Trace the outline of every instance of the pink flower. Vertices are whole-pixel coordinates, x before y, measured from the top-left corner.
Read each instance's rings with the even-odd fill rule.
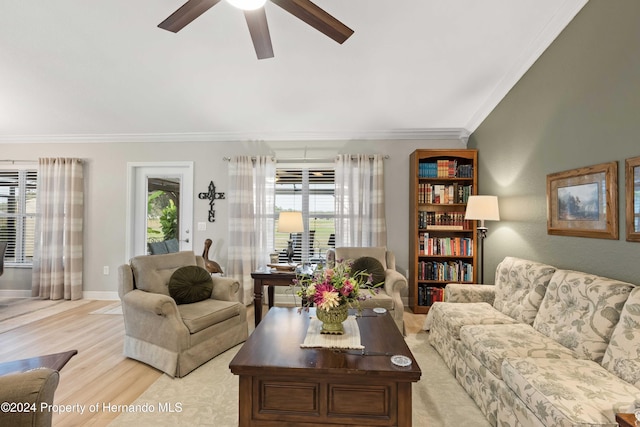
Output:
[[[354,288],[354,286],[352,282],[348,280],[346,280],[343,286],[340,290],[340,292],[343,296],[347,296],[351,294],[353,292]]]
[[[339,306],[339,295],[333,286],[326,284],[321,284],[316,287],[316,292],[314,297],[314,301],[317,306],[322,309],[327,309]]]

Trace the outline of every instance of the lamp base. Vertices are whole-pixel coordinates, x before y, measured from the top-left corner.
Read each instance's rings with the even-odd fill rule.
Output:
[[[292,245],[292,241],[290,239],[288,242],[287,250],[286,248],[286,253],[288,261],[290,264],[293,263],[294,249]]]

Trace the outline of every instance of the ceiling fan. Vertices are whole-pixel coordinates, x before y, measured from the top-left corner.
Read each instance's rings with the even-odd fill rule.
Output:
[[[355,32],[349,28],[309,0],[269,0],[324,34],[341,44]],[[270,58],[274,56],[265,10],[263,6],[267,0],[244,0],[227,0],[233,5],[243,10],[258,59]],[[176,33],[222,0],[188,0],[187,2],[157,26],[163,29]]]

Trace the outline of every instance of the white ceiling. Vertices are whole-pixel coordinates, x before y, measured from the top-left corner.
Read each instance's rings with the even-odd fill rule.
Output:
[[[242,12],[222,1],[176,35],[156,27],[185,0],[1,0],[0,5],[0,142],[74,140],[247,140],[424,138],[471,133],[588,0],[315,0],[318,5],[356,31],[342,46],[270,2],[265,7],[276,57],[257,61]]]

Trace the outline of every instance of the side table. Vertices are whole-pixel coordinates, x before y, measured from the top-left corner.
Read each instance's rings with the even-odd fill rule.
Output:
[[[636,427],[636,418],[634,414],[630,413],[620,413],[616,414],[616,422],[618,422],[619,426],[622,427]]]
[[[254,280],[254,316],[255,326],[256,328],[262,319],[262,310],[263,288],[264,286],[268,286],[268,300],[269,308],[273,308],[274,286],[289,286],[293,284],[293,280],[298,277],[295,272],[255,272],[250,275]]]

